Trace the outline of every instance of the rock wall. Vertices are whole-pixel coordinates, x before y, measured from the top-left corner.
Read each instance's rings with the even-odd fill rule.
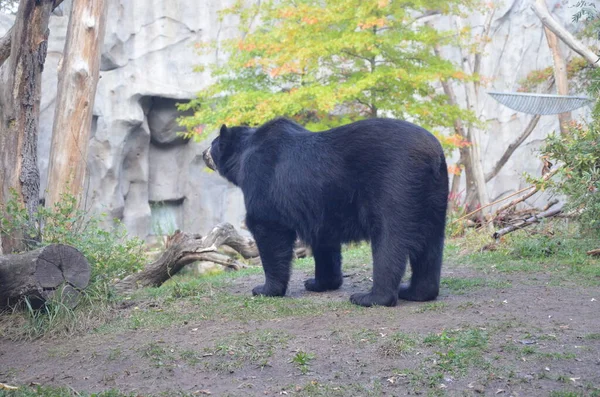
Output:
[[[182,139],[176,133],[182,130],[175,121],[181,115],[174,106],[191,98],[210,82],[210,76],[193,72],[193,67],[204,59],[196,55],[193,44],[203,39],[228,38],[235,34],[236,20],[231,18],[218,22],[217,11],[232,2],[182,0],[167,2],[156,0],[110,0],[107,26],[96,98],[87,170],[88,178],[86,205],[89,210],[122,220],[131,234],[143,237],[172,232],[176,229],[206,234],[217,222],[227,221],[239,227],[245,215],[241,192],[214,173],[206,171],[201,155],[208,142],[197,143]],[[45,190],[57,83],[57,66],[64,45],[70,5],[67,0],[51,19],[49,48],[43,78],[41,123],[38,152],[41,171],[41,188]],[[0,35],[13,24],[9,17],[0,19]],[[211,54],[211,61],[217,60],[217,54]]]
[[[200,154],[210,141],[195,143],[178,137],[175,104],[192,98],[196,92],[211,82],[209,74],[193,72],[193,66],[203,60],[217,61],[220,54],[210,54],[204,60],[194,52],[194,43],[203,39],[222,39],[236,36],[236,19],[229,17],[219,21],[217,11],[235,0],[213,1],[110,0],[107,29],[102,57],[100,79],[96,97],[88,163],[87,208],[122,220],[132,234],[146,238],[178,230],[205,233],[217,222],[227,221],[239,228],[244,216],[243,198],[240,191],[215,174],[207,172]],[[485,90],[514,91],[529,71],[551,65],[552,61],[540,23],[526,0],[509,0],[502,3],[494,18],[492,39],[483,57],[482,75],[492,78],[477,102],[477,113],[489,124],[483,135],[483,157],[487,171],[501,155],[505,147],[525,128],[531,116],[512,111],[485,94]],[[46,187],[47,169],[57,81],[57,65],[64,45],[69,5],[67,0],[51,19],[49,50],[44,71],[39,156],[42,190]],[[539,172],[540,164],[534,153],[544,136],[558,126],[556,116],[544,116],[529,140],[518,149],[500,174],[489,183],[490,198],[494,199],[522,187],[522,171]],[[549,0],[548,4],[555,17],[567,26],[573,12],[564,1]],[[9,17],[0,15],[0,35],[13,24]],[[440,26],[453,27],[453,20],[433,19]],[[477,27],[482,25],[482,16],[472,16],[469,22]],[[448,52],[449,56],[459,61],[458,52]],[[456,87],[460,100],[464,101],[463,91]]]

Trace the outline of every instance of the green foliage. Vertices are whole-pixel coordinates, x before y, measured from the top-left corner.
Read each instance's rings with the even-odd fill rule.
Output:
[[[482,353],[487,348],[489,337],[486,332],[476,328],[471,329],[443,331],[438,334],[430,334],[424,338],[423,344],[439,348],[436,352],[437,358],[435,362],[438,367],[445,372],[456,373],[464,372],[466,368],[473,366],[483,367],[486,363],[483,358]]]
[[[492,269],[496,272],[506,273],[522,272],[531,274],[543,273],[551,277],[553,284],[577,282],[585,285],[598,286],[600,282],[600,260],[585,253],[598,247],[597,236],[582,233],[582,227],[578,223],[562,219],[555,219],[527,229],[516,231],[505,236],[490,246],[491,238],[488,233],[472,230],[464,237],[448,240],[444,252],[445,262],[471,264],[482,269]],[[497,288],[505,288],[506,284],[502,282],[486,282],[486,287]],[[441,283],[456,294],[454,283],[451,279]]]
[[[572,16],[572,22],[578,22],[583,19],[588,21],[593,20],[598,18],[599,14],[594,3],[585,1],[579,1],[572,7],[578,8],[577,12]]]
[[[81,251],[90,264],[92,270],[91,282],[96,283],[122,277],[138,270],[142,267],[143,242],[137,238],[128,238],[125,227],[118,222],[113,230],[105,230],[102,226],[103,216],[95,217],[88,217],[85,211],[78,209],[76,199],[70,195],[63,195],[54,208],[39,207],[32,220],[23,205],[19,202],[17,194],[13,191],[11,197],[5,205],[2,218],[0,218],[0,233],[10,234],[15,230],[21,230],[30,248],[60,243],[72,246]]]
[[[140,394],[136,393],[123,393],[113,389],[97,393],[93,393],[77,392],[70,388],[66,387],[35,386],[34,386],[27,387],[22,387],[17,390],[11,391],[7,391],[0,389],[0,397],[37,397],[41,396],[48,397],[72,397],[76,396],[87,397],[134,397]]]
[[[543,83],[547,83],[554,75],[554,68],[550,66],[543,69],[537,69],[528,73],[526,77],[519,82],[518,92],[532,92],[539,88]],[[588,87],[590,80],[590,76],[591,70],[586,60],[580,57],[576,57],[567,61],[567,77],[571,85],[575,84],[579,81],[588,83],[586,84],[579,84]]]
[[[600,120],[597,119],[586,125],[576,124],[565,134],[554,133],[547,137],[545,145],[541,150],[542,155],[557,163],[561,167],[557,175],[557,179],[547,182],[544,187],[550,188],[554,191],[566,195],[567,199],[567,210],[580,212],[579,220],[586,230],[600,235],[600,182]]]
[[[458,33],[438,31],[415,16],[434,10],[446,15],[455,15],[469,9],[476,1],[442,0],[395,1],[385,0],[293,0],[271,1],[267,0],[250,5],[240,2],[222,12],[222,16],[239,18],[243,37],[220,42],[201,43],[198,47],[203,53],[217,48],[230,57],[222,64],[200,65],[198,71],[209,69],[215,82],[187,104],[180,105],[181,110],[195,109],[194,115],[179,120],[198,141],[222,123],[236,125],[259,125],[277,116],[288,116],[312,130],[320,130],[353,121],[379,115],[411,120],[427,128],[453,125],[454,120],[475,121],[472,113],[448,104],[447,97],[434,88],[441,81],[465,81],[479,77],[470,76],[435,54],[435,47],[455,44],[464,39],[467,30]]]
[[[303,374],[307,373],[309,369],[309,363],[315,358],[315,354],[309,353],[302,351],[298,351],[291,360],[292,363],[296,364]]]
[[[62,322],[75,323],[75,314],[69,307],[64,304],[60,298],[50,300],[38,310],[34,307],[27,297],[24,302],[29,321],[27,332],[27,336],[32,339],[42,335]]]
[[[386,340],[379,348],[381,354],[387,357],[397,357],[405,355],[407,353],[412,351],[417,342],[414,336],[412,335],[401,332],[396,332],[388,337]]]

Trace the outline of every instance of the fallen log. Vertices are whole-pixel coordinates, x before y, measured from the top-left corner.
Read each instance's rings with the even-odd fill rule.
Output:
[[[562,207],[556,208],[547,210],[524,220],[519,223],[511,225],[495,232],[492,236],[495,240],[513,231],[521,229],[530,225],[536,223],[545,218],[556,216],[562,212]]]
[[[0,307],[5,307],[16,303],[27,297],[34,308],[40,307],[47,301],[55,297],[59,297],[63,303],[72,308],[77,305],[81,291],[88,286],[91,273],[90,265],[80,251],[70,246],[61,244],[54,244],[41,248],[20,254],[0,255]]]
[[[258,250],[254,241],[240,235],[230,223],[222,223],[213,228],[211,232],[204,237],[197,234],[189,234],[178,231],[167,238],[166,249],[155,261],[149,264],[141,271],[128,276],[113,285],[118,293],[128,293],[138,288],[153,286],[159,286],[187,265],[197,261],[209,261],[236,270],[247,266],[243,263],[227,255],[218,252],[218,248],[222,246],[228,246],[245,258],[258,257]]]
[[[254,240],[241,236],[230,223],[223,223],[216,226],[204,237],[198,234],[189,234],[177,231],[172,235],[167,237],[165,251],[153,262],[149,264],[141,271],[116,282],[113,286],[118,293],[127,294],[138,288],[147,287],[158,287],[178,272],[185,266],[194,262],[210,262],[218,264],[232,270],[238,270],[248,266],[230,256],[237,253],[254,265],[261,265],[258,249]],[[299,258],[311,255],[311,249],[297,240],[294,255]],[[217,251],[220,249],[229,255]]]

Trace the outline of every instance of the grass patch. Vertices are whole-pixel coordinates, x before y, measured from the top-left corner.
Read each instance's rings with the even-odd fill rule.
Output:
[[[445,395],[444,391],[439,387],[444,381],[444,374],[439,371],[431,370],[427,368],[422,368],[418,370],[405,370],[401,371],[396,375],[391,378],[396,382],[404,380],[405,379],[408,383],[409,388],[412,393],[418,395],[425,394],[429,396],[441,396]]]
[[[109,321],[115,314],[113,307],[116,297],[104,291],[104,287],[98,284],[88,288],[80,297],[80,302],[75,309],[68,307],[58,296],[48,301],[38,309],[33,309],[26,299],[11,310],[0,314],[0,337],[6,338],[15,341],[32,340],[48,336],[67,338],[95,328]]]
[[[461,295],[471,291],[487,287],[489,288],[500,289],[508,288],[512,287],[511,282],[507,281],[493,280],[489,280],[482,278],[469,278],[447,277],[441,279],[441,285],[456,295]]]
[[[160,368],[161,367],[170,366],[174,363],[175,357],[173,354],[175,349],[171,349],[164,345],[163,342],[150,342],[143,347],[139,350],[142,356],[143,357],[151,361],[154,367]]]
[[[310,297],[301,298],[252,296],[250,292],[239,294],[231,292],[236,279],[252,276],[263,271],[257,267],[234,272],[226,272],[203,277],[194,277],[190,275],[177,276],[157,288],[146,288],[135,292],[131,297],[131,308],[115,319],[98,327],[96,331],[102,333],[112,333],[126,330],[147,329],[158,329],[174,325],[210,320],[225,321],[241,321],[266,320],[289,317],[319,316],[328,313],[340,311],[350,315],[361,312],[364,308],[351,304],[348,300],[338,301],[320,301]]]
[[[552,352],[548,352],[550,353],[539,353],[540,357],[545,358],[543,359],[558,360],[569,360],[577,358],[576,354],[568,352],[569,353]]]
[[[476,366],[482,368],[488,365],[482,354],[487,347],[488,341],[488,335],[486,331],[475,329],[456,330],[444,331],[440,333],[427,335],[423,340],[424,345],[434,348],[436,357],[434,361],[434,366],[447,373],[458,374],[464,374],[468,368]]]
[[[233,370],[245,366],[251,366],[262,368],[271,365],[270,360],[276,350],[284,349],[293,336],[279,330],[266,329],[253,332],[245,332],[228,336],[217,341],[213,347],[205,349],[207,357],[206,367],[223,372],[233,372]]]
[[[4,390],[0,390],[0,397],[37,397],[41,396],[48,397],[73,397],[77,396],[86,397],[134,397],[138,395],[135,393],[123,393],[117,390],[110,390],[97,393],[76,392],[70,388],[62,387],[52,387],[38,386],[34,387],[24,386],[12,391]]]
[[[488,233],[472,230],[466,233],[464,237],[448,240],[445,251],[445,257],[447,261],[472,265],[479,270],[503,272],[520,272],[531,273],[542,272],[552,275],[558,286],[564,280],[577,282],[584,285],[593,286],[600,286],[600,259],[586,255],[587,250],[597,248],[597,239],[587,236],[582,237],[576,227],[570,226],[558,222],[553,225],[553,234],[548,233],[545,224],[523,230],[517,231],[503,237],[500,242],[495,243]],[[493,243],[494,250],[485,249]]]
[[[243,295],[233,295],[226,291],[215,291],[205,295],[199,293],[195,298],[176,303],[159,300],[129,313],[97,328],[97,332],[104,333],[113,333],[128,330],[144,329],[153,330],[180,324],[185,324],[209,320],[225,321],[262,321],[279,318],[317,316],[333,312],[340,311],[347,315],[360,312],[362,308],[352,304],[348,301],[315,301],[309,298],[278,298]]]
[[[308,373],[309,369],[309,363],[315,358],[314,354],[302,351],[298,351],[291,359],[291,363],[295,364],[300,370],[302,374]]]
[[[396,332],[388,337],[385,342],[380,345],[378,350],[383,356],[390,357],[395,357],[402,356],[407,353],[413,350],[414,347],[417,343],[417,339],[412,335],[400,332]]]
[[[441,312],[447,309],[448,305],[446,302],[438,301],[434,302],[430,302],[421,304],[411,312],[415,313],[436,312]]]
[[[354,343],[364,344],[365,343],[369,343],[369,344],[377,342],[382,337],[380,333],[374,330],[365,328],[358,331],[353,332],[351,336],[351,341]]]
[[[343,384],[320,383],[313,381],[303,385],[291,385],[281,391],[288,395],[312,397],[343,397],[352,396],[373,397],[382,395],[382,389],[380,381],[375,381],[369,386],[357,383]]]

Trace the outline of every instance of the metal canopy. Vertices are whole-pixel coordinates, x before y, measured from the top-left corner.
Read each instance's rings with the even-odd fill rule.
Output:
[[[491,91],[487,93],[502,104],[514,110],[525,113],[537,115],[559,114],[572,111],[581,107],[592,101],[590,98],[582,96],[569,96],[546,94],[511,92],[497,92]]]

